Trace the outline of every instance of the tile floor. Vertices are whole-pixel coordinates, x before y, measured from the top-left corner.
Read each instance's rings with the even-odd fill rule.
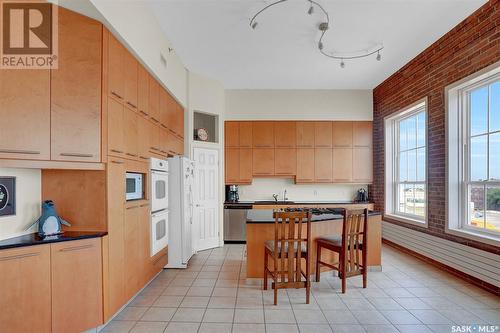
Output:
[[[342,295],[339,290],[339,279],[330,272],[323,273],[321,283],[313,282],[311,304],[305,304],[305,289],[280,291],[277,307],[273,305],[273,291],[261,291],[261,280],[248,282],[245,278],[246,265],[243,245],[230,245],[225,247],[201,252],[194,256],[185,270],[164,270],[120,313],[104,328],[103,333],[121,332],[140,333],[195,333],[298,332],[304,333],[349,332],[400,332],[405,333],[452,332],[452,325],[468,325],[477,324],[500,326],[500,298],[486,292],[436,268],[387,246],[383,246],[383,272],[369,272],[368,289],[361,288],[361,278],[349,278],[347,294]]]

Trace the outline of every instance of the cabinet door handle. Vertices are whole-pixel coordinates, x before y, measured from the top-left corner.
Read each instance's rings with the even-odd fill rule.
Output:
[[[151,146],[150,149],[155,151],[159,150],[155,147]]]
[[[146,160],[150,159],[144,156],[139,156],[139,158]]]
[[[131,209],[135,209],[140,207],[138,205],[136,206],[131,206],[126,208],[127,210]]]
[[[111,91],[111,94],[120,99],[123,99],[123,97],[119,94],[114,91]]]
[[[164,150],[160,150],[160,152],[165,153],[166,153],[168,152]]]
[[[149,204],[143,204],[141,205],[139,206],[141,207],[149,207]]]
[[[128,105],[134,108],[137,108],[137,106],[129,101],[127,101],[127,105]]]
[[[123,152],[124,151],[113,149],[112,149],[109,151],[122,154]]]
[[[27,154],[34,155],[41,154],[41,152],[39,151],[21,150],[11,149],[0,149],[0,153],[4,153],[21,154]]]
[[[126,155],[134,157],[135,157],[139,156],[136,154],[126,153]]]
[[[7,261],[19,259],[31,257],[37,256],[41,253],[38,252],[36,253],[32,253],[16,255],[3,257],[0,257],[0,261]]]
[[[139,111],[139,112],[144,115],[146,116],[150,115],[149,114],[142,110]]]
[[[75,246],[73,247],[63,248],[58,251],[62,252],[68,252],[77,251],[85,249],[91,248],[94,246],[90,244],[89,245]]]
[[[170,128],[167,129],[174,135],[176,135],[176,133]]]
[[[120,161],[111,160],[111,163],[118,164],[124,164],[124,162]]]
[[[151,117],[152,120],[157,123],[160,121],[155,118],[155,117]]]
[[[172,154],[170,155],[174,155],[177,153],[171,150],[169,150],[168,153]]]
[[[74,157],[81,157],[90,158],[94,156],[93,154],[76,153],[60,153],[61,156]]]
[[[166,129],[168,129],[168,127],[163,124],[161,124],[161,128],[162,127]]]

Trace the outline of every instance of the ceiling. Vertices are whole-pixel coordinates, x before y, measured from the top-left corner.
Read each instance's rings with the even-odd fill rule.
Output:
[[[272,7],[258,17],[258,27],[253,31],[249,26],[249,20],[258,10],[273,1],[250,0],[148,0],[150,5],[167,37],[188,69],[221,81],[226,89],[371,89],[379,84],[482,5],[487,0],[317,0],[330,14],[330,29],[325,36],[323,50],[352,54],[360,50],[373,48],[377,43],[383,43],[382,60],[377,62],[374,56],[356,60],[345,60],[346,68],[340,68],[340,61],[328,58],[320,54],[317,48],[319,34],[318,25],[325,18],[317,8],[312,15],[307,15],[309,0],[291,0]]]

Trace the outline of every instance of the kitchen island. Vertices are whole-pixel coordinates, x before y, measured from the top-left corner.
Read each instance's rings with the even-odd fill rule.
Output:
[[[264,242],[267,240],[274,240],[274,228],[273,210],[253,209],[248,211],[246,224],[247,266],[247,278],[263,278],[264,252]],[[313,211],[311,226],[311,236],[312,240],[310,257],[311,261],[311,272],[315,272],[316,254],[316,239],[321,236],[330,235],[342,235],[342,215],[333,212],[325,212]],[[381,213],[370,211],[368,218],[368,265],[371,270],[381,270]],[[328,251],[323,251],[322,256],[322,261],[334,262],[338,262],[338,255]],[[322,267],[322,271],[331,270],[326,267]]]

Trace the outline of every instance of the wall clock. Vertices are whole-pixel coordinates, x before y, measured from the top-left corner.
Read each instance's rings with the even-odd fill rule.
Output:
[[[208,135],[208,131],[204,128],[199,128],[197,129],[196,130],[196,135],[198,139],[198,140],[203,141],[207,141],[209,137]]]

